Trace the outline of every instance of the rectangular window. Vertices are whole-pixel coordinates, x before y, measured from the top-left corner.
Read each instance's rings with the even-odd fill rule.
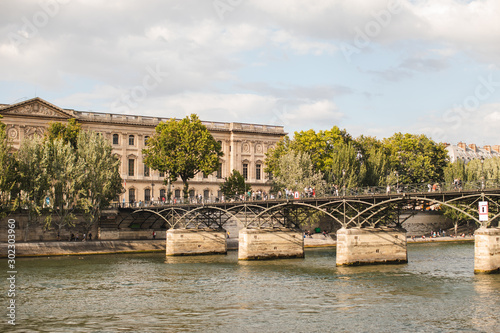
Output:
[[[113,134],[113,143],[114,145],[118,145],[119,143],[119,138],[118,134]]]
[[[144,175],[145,177],[149,177],[150,175],[150,169],[145,163],[144,166]]]
[[[129,145],[133,146],[134,144],[135,146],[135,139],[134,135],[130,135],[129,138]]]
[[[222,177],[222,163],[219,163],[219,165],[217,171],[217,175],[216,175],[218,179],[221,179]]]
[[[135,160],[133,159],[129,159],[128,164],[128,175],[130,176],[134,176],[135,170],[134,172]]]
[[[145,189],[144,195],[146,196],[144,198],[145,202],[149,202],[151,199],[150,189]]]
[[[260,180],[261,178],[261,164],[256,164],[256,180]]]
[[[249,164],[245,163],[243,165],[243,176],[246,181],[248,178],[248,165]]]
[[[273,173],[271,172],[268,173],[268,178],[269,180],[273,180]]]
[[[159,177],[163,178],[164,176],[165,178],[165,173],[164,172],[160,172],[159,175]]]
[[[135,202],[135,189],[129,189],[129,202],[131,203]]]

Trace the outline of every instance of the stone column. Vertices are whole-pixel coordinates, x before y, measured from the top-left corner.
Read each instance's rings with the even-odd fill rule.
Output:
[[[245,260],[273,259],[286,258],[304,258],[304,239],[301,231],[282,228],[276,229],[267,228],[265,229],[249,229],[245,228],[240,230],[239,235],[239,241],[238,260]]]
[[[352,265],[387,264],[408,263],[407,251],[406,230],[395,228],[370,228],[356,228],[348,229],[342,228],[337,231],[337,243],[336,262],[337,266]]]
[[[214,254],[227,254],[226,234],[226,230],[202,229],[169,229],[166,233],[166,256],[191,255]]]
[[[474,273],[500,273],[500,228],[491,228],[481,227],[475,231],[475,245],[474,268]]]

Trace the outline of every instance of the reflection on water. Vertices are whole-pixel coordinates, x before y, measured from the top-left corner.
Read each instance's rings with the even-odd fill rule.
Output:
[[[18,331],[67,332],[165,331],[216,332],[322,332],[326,331],[347,332],[385,332],[399,330],[407,332],[447,332],[459,330],[477,332],[496,332],[499,324],[497,317],[500,298],[500,275],[473,275],[473,243],[459,244],[409,244],[409,264],[353,267],[335,267],[335,249],[307,249],[305,259],[257,261],[237,261],[237,251],[224,256],[167,257],[160,253],[152,254],[118,255],[18,259]],[[1,300],[5,305],[6,295],[2,294]]]

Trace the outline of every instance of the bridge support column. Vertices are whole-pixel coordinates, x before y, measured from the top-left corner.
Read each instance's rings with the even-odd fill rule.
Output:
[[[474,269],[474,273],[500,273],[500,228],[489,228],[481,227],[475,231],[475,246]]]
[[[169,229],[166,233],[166,256],[194,255],[219,254],[227,254],[226,233],[224,230],[203,229]]]
[[[336,262],[337,266],[352,265],[391,264],[408,263],[407,251],[406,230],[397,228],[374,228],[368,227],[366,228],[356,228],[348,229],[342,228],[337,231],[337,241]]]
[[[245,260],[275,259],[286,258],[304,258],[304,239],[301,231],[282,228],[278,229],[273,228],[259,229],[248,229],[244,228],[239,231],[239,241],[238,260]]]

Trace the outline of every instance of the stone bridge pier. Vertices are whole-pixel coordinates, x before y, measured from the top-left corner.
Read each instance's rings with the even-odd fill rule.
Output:
[[[206,229],[169,229],[166,233],[166,256],[196,255],[221,254],[227,254],[226,231],[224,230]]]
[[[251,229],[245,228],[240,230],[239,235],[239,239],[238,260],[245,260],[274,259],[287,258],[304,258],[304,241],[302,231],[285,228],[273,228]]]
[[[363,228],[349,228],[351,229],[342,228],[337,231],[337,243],[336,262],[337,266],[380,264],[399,264],[408,262],[406,234],[406,230],[398,228],[379,228],[365,227]]]
[[[500,228],[491,228],[481,227],[475,231],[474,272],[475,273],[500,273]]]

